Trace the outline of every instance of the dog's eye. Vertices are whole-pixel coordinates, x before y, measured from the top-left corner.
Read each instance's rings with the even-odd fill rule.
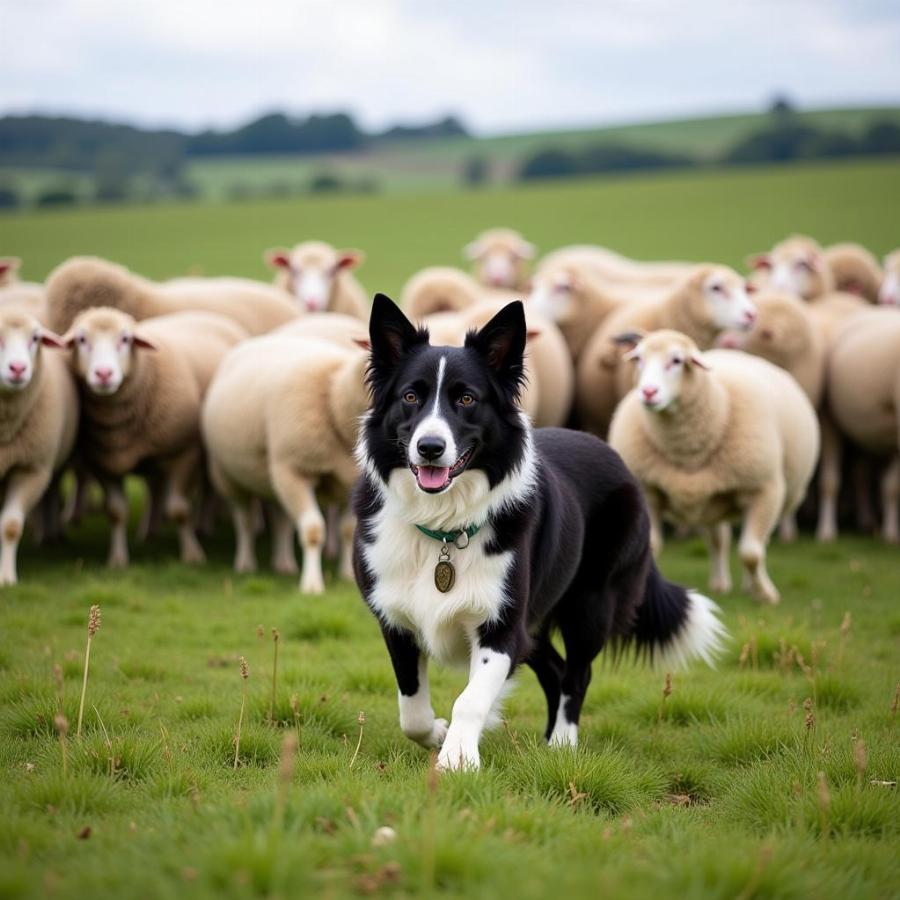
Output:
[[[458,402],[461,406],[467,407],[472,405],[476,402],[474,396],[470,393],[466,392],[461,395]]]
[[[404,393],[403,398],[406,403],[415,404],[419,401],[417,395],[414,391],[410,390]]]

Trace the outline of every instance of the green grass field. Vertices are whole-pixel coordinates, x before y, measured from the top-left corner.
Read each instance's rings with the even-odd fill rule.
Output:
[[[543,748],[544,698],[528,669],[506,705],[506,725],[484,739],[481,773],[431,777],[428,754],[408,742],[398,728],[393,675],[375,623],[352,585],[333,582],[324,598],[302,597],[289,577],[232,575],[230,528],[223,524],[203,568],[179,566],[171,532],[151,547],[132,546],[135,563],[125,574],[105,571],[106,525],[98,516],[71,532],[68,545],[43,552],[23,546],[19,586],[0,591],[0,897],[211,898],[439,894],[459,898],[574,896],[713,898],[885,898],[899,896],[900,722],[896,694],[900,673],[900,554],[872,539],[845,538],[833,546],[773,544],[769,568],[784,597],[780,608],[762,608],[740,594],[720,599],[732,640],[716,671],[698,666],[674,675],[671,695],[663,697],[664,672],[598,662],[587,701],[579,750],[559,752]],[[897,161],[583,182],[494,191],[35,213],[0,218],[0,252],[23,256],[26,277],[39,278],[72,253],[100,253],[158,278],[191,270],[265,277],[262,248],[314,236],[367,250],[362,279],[369,289],[395,291],[419,265],[458,262],[457,249],[488,224],[514,224],[546,250],[568,242],[597,241],[642,257],[714,258],[735,264],[792,230],[809,231],[824,241],[859,239],[880,254],[896,245]],[[708,565],[700,542],[669,544],[660,563],[668,577],[703,587]],[[93,643],[83,738],[74,737],[89,606],[101,605],[103,624]],[[434,708],[445,716],[464,683],[464,672],[434,669]],[[248,702],[236,771],[233,738],[241,704],[240,655],[249,660]],[[70,724],[64,757],[52,720],[60,701],[52,669],[63,669],[62,707]],[[272,723],[272,627],[281,633]],[[278,763],[287,733],[300,739],[296,760]],[[392,844],[373,846],[374,831],[385,824],[397,832]]]

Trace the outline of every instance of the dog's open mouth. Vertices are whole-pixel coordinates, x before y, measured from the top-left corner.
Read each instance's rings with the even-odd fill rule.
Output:
[[[438,493],[446,489],[450,484],[453,478],[460,474],[466,467],[472,455],[473,450],[469,447],[457,460],[451,467],[443,467],[419,465],[410,465],[420,489],[429,493]]]

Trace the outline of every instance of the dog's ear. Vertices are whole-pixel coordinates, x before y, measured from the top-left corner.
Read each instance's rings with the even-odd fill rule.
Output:
[[[514,301],[505,306],[479,330],[468,333],[465,340],[465,346],[476,350],[484,356],[488,364],[505,383],[513,395],[517,394],[522,384],[524,373],[523,360],[527,334],[527,329],[522,301]]]
[[[394,369],[399,360],[415,346],[427,342],[428,336],[427,331],[417,330],[395,303],[384,294],[378,293],[374,298],[370,317],[369,330],[371,350],[371,365],[374,371],[384,375]]]

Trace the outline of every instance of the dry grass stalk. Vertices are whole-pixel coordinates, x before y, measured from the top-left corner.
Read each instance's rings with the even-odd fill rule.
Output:
[[[60,710],[54,717],[54,726],[59,738],[61,749],[63,773],[66,778],[68,774],[67,755],[67,748],[66,739],[69,728],[69,722]]]
[[[240,744],[243,721],[247,697],[247,684],[249,677],[249,667],[245,657],[240,656],[240,673],[242,681],[242,696],[239,717],[235,739],[235,753],[233,766],[234,770],[238,769]]]
[[[290,700],[290,706],[297,735],[298,749],[301,741],[300,702],[299,701],[299,697],[296,693],[291,695]]]
[[[92,605],[89,612],[88,633],[85,656],[82,688],[76,732],[76,737],[80,739],[82,728],[84,707],[88,680],[90,656],[91,647],[93,638],[99,629],[101,622],[101,611],[99,605]]]
[[[816,722],[813,702],[811,698],[806,698],[803,703],[803,707],[805,711],[804,724],[807,732],[810,733],[814,731]]]
[[[110,770],[109,774],[111,778],[115,778],[117,762],[114,752],[113,746],[108,732],[97,708],[95,704],[91,704],[103,732],[108,754],[108,759]]]
[[[273,642],[273,658],[272,681],[272,687],[268,717],[270,724],[274,724],[274,714],[276,698],[277,684],[277,669],[279,640],[280,636],[278,629],[273,627],[271,631]]]
[[[354,752],[350,762],[349,768],[351,771],[358,755],[362,743],[364,727],[366,719],[364,711],[360,710],[358,716],[359,732],[358,741]]]
[[[664,683],[662,691],[662,697],[658,712],[658,716],[657,723],[661,722],[664,716],[666,700],[673,692],[671,673],[667,672],[664,678]]]

